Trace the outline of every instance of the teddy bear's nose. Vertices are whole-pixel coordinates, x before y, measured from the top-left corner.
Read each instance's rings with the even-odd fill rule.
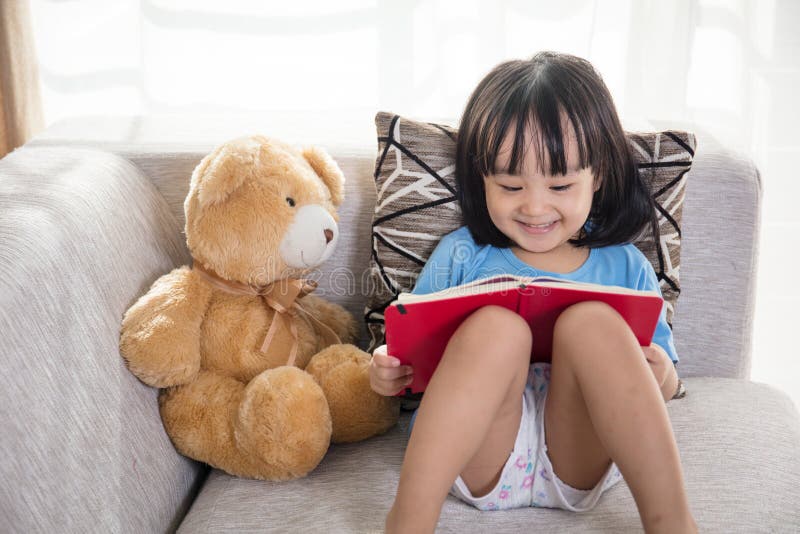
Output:
[[[333,231],[329,229],[326,229],[325,228],[324,233],[326,240],[326,244],[331,242],[333,238]]]

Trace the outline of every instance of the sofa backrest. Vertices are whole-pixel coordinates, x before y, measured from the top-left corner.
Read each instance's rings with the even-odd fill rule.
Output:
[[[682,376],[749,377],[751,341],[761,202],[761,179],[752,162],[722,147],[705,132],[697,131],[697,149],[687,186],[682,228],[681,295],[677,304],[674,325],[676,348],[681,359],[679,370]],[[247,133],[260,121],[222,121],[168,121],[134,118],[130,122],[74,120],[63,124],[29,145],[52,145],[95,146],[120,155],[135,164],[155,185],[182,229],[183,223],[183,203],[193,168],[216,144],[236,135]],[[371,244],[371,223],[376,197],[373,178],[377,141],[369,136],[370,124],[360,126],[356,137],[325,143],[333,134],[316,132],[310,125],[278,126],[266,132],[297,143],[304,128],[311,133],[308,140],[324,147],[334,156],[346,175],[345,200],[340,210],[341,239],[337,253],[313,276],[320,282],[319,293],[343,305],[361,321],[361,347],[368,346],[363,320]],[[111,137],[117,132],[124,132],[110,141],[100,141],[96,131]],[[657,129],[667,129],[673,125],[659,124]],[[681,129],[693,131],[692,126],[680,125]]]
[[[681,294],[677,304],[674,325],[676,348],[681,359],[679,369],[682,376],[750,377],[750,356],[761,197],[761,183],[758,171],[751,162],[722,148],[708,136],[698,136],[698,147],[687,186],[682,225]],[[361,347],[367,347],[367,338],[363,320],[368,284],[368,271],[371,252],[371,224],[376,198],[373,176],[375,152],[368,147],[362,149],[328,148],[347,177],[344,202],[340,210],[341,239],[336,253],[314,276],[320,283],[318,293],[343,305],[361,321]],[[183,223],[183,200],[188,190],[188,177],[206,151],[170,154],[127,150],[124,155],[148,175],[166,200],[175,218]]]
[[[673,324],[677,352],[682,359],[678,369],[682,376],[712,376],[749,379],[751,367],[751,347],[754,313],[762,196],[762,183],[759,171],[750,160],[723,148],[711,136],[698,134],[698,146],[688,182],[683,214],[681,271],[680,275],[682,290]]]

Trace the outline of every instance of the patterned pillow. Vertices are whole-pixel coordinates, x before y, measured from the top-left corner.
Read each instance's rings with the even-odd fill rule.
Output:
[[[400,293],[411,291],[418,275],[441,237],[463,225],[460,211],[455,195],[455,146],[457,130],[447,126],[410,120],[390,113],[380,112],[375,116],[379,147],[375,171],[377,195],[372,235],[372,251],[368,297],[365,317],[371,337],[369,352],[384,342],[383,311]],[[667,306],[667,320],[671,326],[676,302],[680,292],[679,273],[682,206],[687,176],[691,166],[696,144],[694,135],[686,132],[666,131],[651,133],[628,133],[640,171],[650,187],[658,212],[660,243],[655,243],[649,236],[633,241],[653,265]]]

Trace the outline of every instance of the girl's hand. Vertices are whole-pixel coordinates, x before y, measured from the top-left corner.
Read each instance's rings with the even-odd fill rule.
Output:
[[[670,400],[675,393],[678,385],[678,377],[673,362],[662,348],[656,344],[652,344],[648,347],[642,347],[646,360],[650,366],[665,402]]]
[[[385,344],[375,349],[370,363],[369,374],[371,388],[379,394],[386,396],[393,396],[400,392],[413,381],[413,372],[411,366],[405,365],[400,365],[400,361],[396,358],[387,354]]]

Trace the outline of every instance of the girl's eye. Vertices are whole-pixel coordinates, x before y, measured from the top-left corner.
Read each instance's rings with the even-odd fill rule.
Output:
[[[295,205],[295,200],[292,198],[287,196],[286,201],[290,207],[294,207]]]
[[[522,189],[521,187],[513,187],[501,185],[502,186],[500,186],[503,190],[511,192],[518,191]]]
[[[552,190],[559,192],[566,191],[571,188],[572,184],[567,184],[569,185],[555,186],[551,187]]]

